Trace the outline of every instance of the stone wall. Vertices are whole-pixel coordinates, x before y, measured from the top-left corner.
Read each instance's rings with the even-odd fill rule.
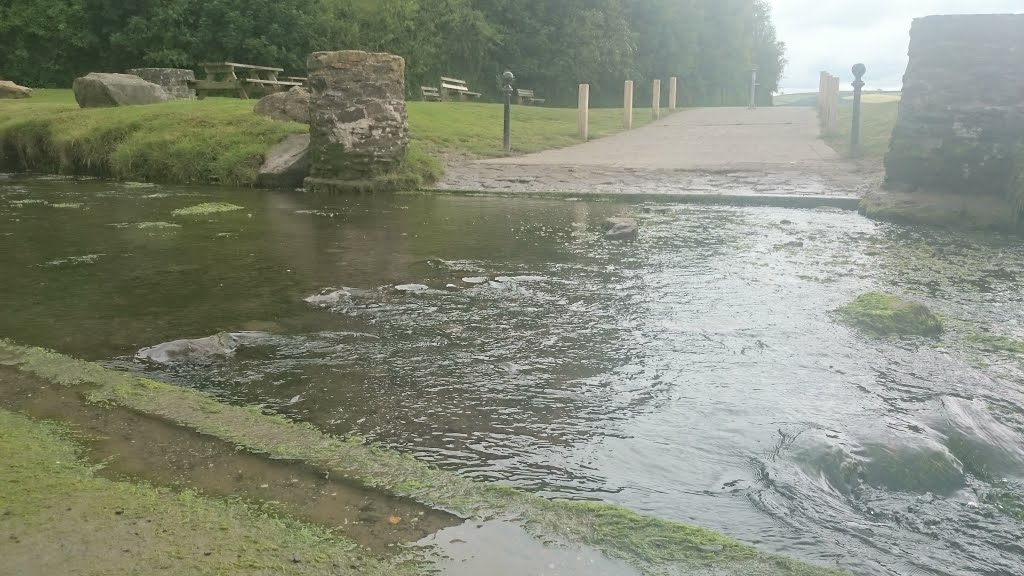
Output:
[[[310,90],[310,149],[312,171],[306,187],[329,187],[324,183],[365,182],[397,170],[404,159],[409,138],[405,96],[405,62],[403,58],[389,54],[355,51],[315,52],[307,61]]]
[[[960,15],[954,16],[931,16],[915,20],[911,29],[910,60],[904,79],[903,98],[886,161],[887,182],[891,187],[954,192],[960,194],[1007,194],[1014,169],[1014,157],[1024,135],[1024,15]]]

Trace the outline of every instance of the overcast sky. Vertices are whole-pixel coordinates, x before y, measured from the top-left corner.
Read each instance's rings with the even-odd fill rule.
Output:
[[[998,13],[1024,13],[1024,0],[770,0],[779,38],[786,43],[789,62],[781,87],[784,92],[817,91],[819,71],[826,70],[841,78],[843,90],[852,81],[851,66],[858,61],[864,62],[868,70],[865,80],[869,89],[898,89],[902,84],[902,77],[906,68],[910,25],[915,17],[937,14]]]

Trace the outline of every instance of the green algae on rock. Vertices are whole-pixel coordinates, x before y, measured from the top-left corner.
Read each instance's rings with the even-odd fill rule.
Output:
[[[191,490],[173,491],[135,482],[108,480],[97,475],[94,466],[82,460],[70,433],[59,425],[0,410],[0,506],[13,536],[4,543],[4,567],[15,573],[72,573],[86,564],[93,573],[154,573],[239,575],[275,575],[284,573],[299,575],[410,575],[418,572],[415,561],[382,560],[369,556],[352,543],[329,530],[276,514],[272,509],[232,499],[225,500],[204,496]]]
[[[872,292],[860,296],[852,302],[837,310],[840,319],[847,324],[870,334],[878,336],[918,336],[933,337],[942,334],[943,330],[942,320],[922,304],[891,295]]]
[[[205,203],[190,207],[173,210],[172,215],[177,216],[197,216],[218,213],[238,211],[244,209],[243,207],[223,202],[215,202],[211,203]]]
[[[967,337],[968,342],[980,348],[992,351],[1024,355],[1024,341],[991,334],[974,334]]]
[[[86,385],[90,400],[129,408],[213,436],[271,458],[302,461],[323,471],[473,520],[501,519],[521,524],[542,541],[590,545],[610,556],[627,562],[649,573],[712,571],[719,575],[826,576],[846,573],[804,563],[760,551],[710,530],[642,515],[617,505],[552,500],[497,484],[478,482],[429,466],[409,456],[366,443],[358,438],[340,439],[321,432],[309,424],[291,422],[282,417],[263,413],[260,409],[224,404],[195,390],[178,387],[116,371],[39,348],[25,347],[0,339],[0,366],[10,366],[60,385]]]

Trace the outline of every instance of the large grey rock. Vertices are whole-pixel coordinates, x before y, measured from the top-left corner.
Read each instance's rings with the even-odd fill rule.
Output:
[[[397,168],[404,158],[409,139],[409,133],[405,100],[405,60],[390,54],[355,51],[316,52],[310,56],[307,63],[311,93],[310,110],[312,170],[312,181],[354,181],[367,180]]]
[[[309,134],[293,134],[271,149],[266,155],[265,161],[260,170],[257,180],[257,185],[266,188],[295,188],[300,187],[310,171],[310,159],[309,154],[310,138]]]
[[[168,101],[168,95],[159,85],[146,81],[136,76],[124,74],[92,73],[74,80],[73,89],[77,101],[81,108],[102,107],[113,107],[161,103]]]
[[[275,121],[294,122],[310,124],[310,94],[305,88],[297,86],[286,92],[271,94],[259,100],[255,107],[254,113],[269,117]]]
[[[237,333],[220,333],[206,338],[178,340],[143,349],[136,354],[137,359],[150,361],[162,364],[181,362],[203,363],[212,361],[218,358],[226,358],[232,356],[241,346],[252,343],[268,335],[257,332],[239,332]]]
[[[144,80],[161,86],[171,99],[193,99],[196,95],[194,89],[189,86],[189,82],[195,82],[195,75],[192,70],[169,68],[135,68],[127,71],[127,74],[138,76]]]
[[[887,182],[897,188],[948,191],[971,196],[980,194],[1001,195],[1006,193],[1013,169],[1013,155],[1024,134],[1024,15],[957,15],[953,16],[931,16],[915,20],[911,29],[909,65],[906,72],[899,114],[886,160]]]
[[[637,221],[630,218],[616,217],[606,219],[602,224],[605,238],[611,240],[634,240],[638,237],[639,227]]]
[[[13,99],[28,98],[32,96],[32,89],[13,83],[15,82],[0,80],[0,99]]]

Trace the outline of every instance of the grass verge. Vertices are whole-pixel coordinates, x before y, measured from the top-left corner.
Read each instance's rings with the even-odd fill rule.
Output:
[[[358,439],[340,439],[324,434],[308,424],[299,424],[249,408],[226,405],[196,391],[133,376],[55,353],[0,340],[0,366],[12,366],[58,385],[86,385],[91,401],[113,404],[149,414],[232,443],[240,447],[278,459],[301,460],[320,469],[404,497],[469,518],[481,519],[500,518],[519,522],[544,541],[588,544],[651,573],[713,572],[724,575],[822,576],[842,573],[758,551],[712,531],[644,516],[615,505],[550,500],[495,484],[475,482],[426,465],[410,457],[366,444]]]
[[[888,150],[891,136],[896,123],[899,106],[899,101],[889,101],[887,102],[863,102],[862,107],[861,140],[862,144],[860,157],[866,161],[881,163]],[[850,143],[851,145],[853,103],[844,102],[840,106],[838,127],[825,135],[825,141],[843,156],[851,156]]]
[[[0,532],[3,536],[4,568],[18,574],[65,574],[85,572],[99,574],[152,574],[156,573],[237,575],[414,574],[414,565],[390,564],[386,566],[358,551],[352,543],[320,527],[302,523],[240,501],[209,498],[188,490],[175,492],[141,483],[107,480],[96,475],[94,468],[79,458],[78,449],[67,431],[53,423],[37,421],[0,409],[0,514]]]
[[[0,100],[0,170],[89,175],[132,181],[253,186],[266,151],[289,134],[308,131],[305,125],[275,122],[252,113],[255,102],[228,98],[210,98],[200,101],[177,101],[158,105],[97,109],[79,109],[70,90],[37,90],[29,100]],[[419,185],[437,180],[443,173],[437,157],[450,154],[478,157],[502,155],[502,106],[498,104],[450,102],[408,102],[412,143],[400,172],[369,184],[387,187],[392,179],[404,184]],[[515,106],[513,112],[513,146],[515,153],[527,153],[578,144],[575,109]],[[596,109],[591,112],[591,137],[601,138],[621,130],[622,111],[618,109]],[[635,126],[651,122],[650,110],[635,110]]]

